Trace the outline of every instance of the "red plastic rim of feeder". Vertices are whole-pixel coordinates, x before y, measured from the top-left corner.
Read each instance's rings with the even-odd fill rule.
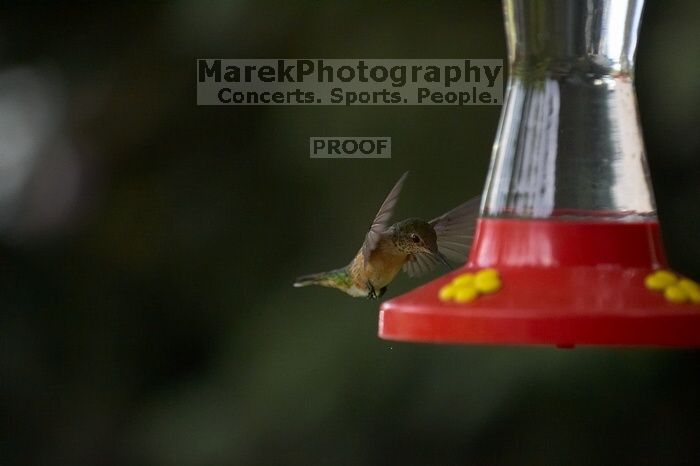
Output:
[[[675,303],[667,300],[662,293],[647,289],[644,279],[654,271],[667,266],[657,222],[572,221],[484,218],[479,220],[470,258],[465,266],[408,293],[386,302],[380,307],[379,336],[383,339],[422,342],[487,344],[552,344],[562,348],[581,345],[700,346],[700,305],[691,303]],[[440,290],[457,276],[466,272],[476,272],[484,268],[495,268],[501,276],[502,289],[494,293],[482,295],[470,302],[443,301],[439,297]]]

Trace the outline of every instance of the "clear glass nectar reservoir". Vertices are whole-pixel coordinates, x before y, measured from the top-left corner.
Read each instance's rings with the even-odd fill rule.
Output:
[[[634,85],[634,58],[643,0],[504,0],[504,11],[510,71],[507,93],[494,146],[482,213],[483,217],[500,217],[643,221],[656,220],[655,208],[639,121]]]

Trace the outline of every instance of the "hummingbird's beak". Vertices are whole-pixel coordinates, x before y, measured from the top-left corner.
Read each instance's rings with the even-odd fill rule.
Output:
[[[452,270],[452,266],[450,265],[448,261],[443,254],[438,251],[433,253],[433,256],[437,259],[443,264],[450,270]]]

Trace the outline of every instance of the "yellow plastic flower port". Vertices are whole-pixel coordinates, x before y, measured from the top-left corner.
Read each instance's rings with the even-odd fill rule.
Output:
[[[470,273],[467,273],[460,275],[453,280],[452,284],[456,286],[471,286],[474,284],[475,278],[474,274]]]
[[[647,276],[644,282],[646,287],[651,290],[661,292],[669,302],[678,303],[684,303],[689,301],[695,304],[700,304],[700,285],[692,280],[686,278],[682,278],[667,270],[658,270]]]
[[[480,294],[487,294],[494,293],[501,289],[502,285],[501,279],[497,270],[491,268],[487,268],[475,273],[466,273],[459,275],[452,280],[452,282],[442,287],[438,294],[440,300],[448,302],[453,301],[459,303],[465,303],[470,302],[477,298]]]
[[[456,286],[452,284],[448,284],[448,285],[442,287],[439,292],[439,296],[440,300],[444,301],[448,301],[452,300],[455,296],[457,292],[457,288]]]
[[[678,287],[682,289],[687,295],[689,300],[695,304],[700,304],[700,284],[686,278],[682,278],[678,283]]]
[[[673,284],[677,282],[677,277],[672,272],[665,270],[658,270],[651,274],[646,277],[645,282],[646,287],[652,290],[658,291],[662,291],[668,286]]]
[[[502,285],[500,277],[498,273],[495,269],[484,269],[476,274],[475,281],[475,285],[479,292],[484,293],[494,293],[500,289]]]
[[[469,302],[473,300],[478,297],[479,293],[477,289],[473,287],[463,287],[457,291],[454,300],[459,303],[464,303]]]
[[[680,286],[674,285],[670,285],[664,289],[664,295],[667,300],[671,302],[680,303],[686,302],[688,297],[684,290],[679,287]]]

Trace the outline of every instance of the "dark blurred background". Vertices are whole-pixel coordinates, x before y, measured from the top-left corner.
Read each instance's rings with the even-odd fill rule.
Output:
[[[0,420],[0,465],[174,465],[691,464],[700,459],[700,352],[644,349],[473,347],[400,344],[377,339],[377,303],[348,297],[333,290],[290,287],[295,276],[343,265],[356,251],[381,199],[404,170],[412,171],[396,216],[433,216],[482,191],[500,107],[196,107],[195,102],[195,58],[491,58],[506,57],[503,26],[499,2],[210,2],[184,1],[114,4],[19,3],[0,8]],[[700,18],[700,2],[686,1],[649,2],[645,10],[638,52],[637,81],[642,120],[664,236],[671,264],[685,273],[700,279]],[[327,135],[376,135],[393,137],[392,160],[309,160],[308,137]],[[390,298],[422,283],[401,275],[388,292]]]

